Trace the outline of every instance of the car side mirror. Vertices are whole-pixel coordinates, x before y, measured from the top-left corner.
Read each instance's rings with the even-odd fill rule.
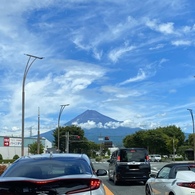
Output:
[[[151,178],[156,178],[157,176],[158,175],[153,173],[149,175]]]
[[[99,176],[103,176],[107,175],[107,171],[104,169],[99,169],[96,171],[96,175]]]

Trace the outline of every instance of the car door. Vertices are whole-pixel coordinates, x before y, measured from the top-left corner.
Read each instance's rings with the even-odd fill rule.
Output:
[[[166,195],[168,191],[169,192],[171,184],[172,183],[174,179],[170,179],[169,176],[169,172],[170,174],[171,168],[169,167],[163,167],[159,172],[156,177],[151,184],[152,189],[154,193],[155,194],[162,195]]]
[[[109,174],[112,179],[113,179],[113,174],[115,170],[116,163],[117,157],[117,151],[116,151],[114,152],[113,152],[109,161]]]

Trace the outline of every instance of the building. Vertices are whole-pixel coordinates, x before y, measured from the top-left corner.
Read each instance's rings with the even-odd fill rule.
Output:
[[[2,155],[3,159],[13,159],[14,156],[17,155],[20,157],[21,157],[21,152],[22,138],[20,137],[4,136],[0,136],[0,154]],[[35,137],[30,137],[28,138],[24,138],[24,155],[26,156],[30,154],[29,151],[29,145],[35,143],[33,142],[37,142],[37,138]],[[48,151],[47,150],[47,148],[51,148],[52,147],[52,143],[48,140],[44,138],[40,138],[40,141],[41,143],[44,147],[44,152]]]

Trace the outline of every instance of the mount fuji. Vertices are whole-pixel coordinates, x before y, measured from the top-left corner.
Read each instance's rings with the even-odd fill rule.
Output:
[[[107,123],[112,122],[120,122],[116,120],[102,114],[101,114],[98,112],[94,110],[86,110],[85,112],[79,115],[73,119],[69,121],[66,125],[70,125],[74,123],[78,123],[78,124],[82,123],[86,123],[90,121],[92,121],[96,123],[96,124],[101,123],[104,125]]]
[[[123,146],[123,140],[126,136],[134,133],[139,130],[141,130],[142,129],[138,128],[123,127],[119,125],[123,122],[122,121],[118,121],[102,114],[94,110],[87,110],[71,120],[64,125],[64,126],[68,126],[73,125],[80,126],[84,131],[85,132],[85,136],[87,139],[96,143],[100,143],[101,138],[103,138],[108,136],[110,141],[112,141],[115,146]],[[53,130],[40,134],[41,137],[44,137],[50,141],[53,142]]]

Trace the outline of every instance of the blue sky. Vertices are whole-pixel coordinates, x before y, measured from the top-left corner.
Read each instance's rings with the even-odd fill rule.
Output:
[[[111,125],[116,126],[140,127],[146,129],[152,129],[160,126],[175,125],[179,127],[185,132],[192,132],[192,122],[190,113],[187,109],[195,109],[195,28],[195,0],[165,0],[161,1],[151,0],[138,1],[134,0],[92,0],[36,0],[32,1],[20,0],[1,0],[0,13],[0,129],[0,135],[21,135],[22,89],[22,82],[24,71],[28,58],[27,54],[44,57],[44,59],[35,61],[31,67],[26,79],[25,92],[26,99],[25,118],[25,136],[29,136],[31,129],[33,134],[37,133],[38,108],[40,108],[40,122],[41,132],[49,131],[57,126],[60,104],[71,104],[64,109],[59,123],[65,123],[87,110],[94,110],[112,118],[123,122]],[[95,124],[90,122],[84,127]]]

